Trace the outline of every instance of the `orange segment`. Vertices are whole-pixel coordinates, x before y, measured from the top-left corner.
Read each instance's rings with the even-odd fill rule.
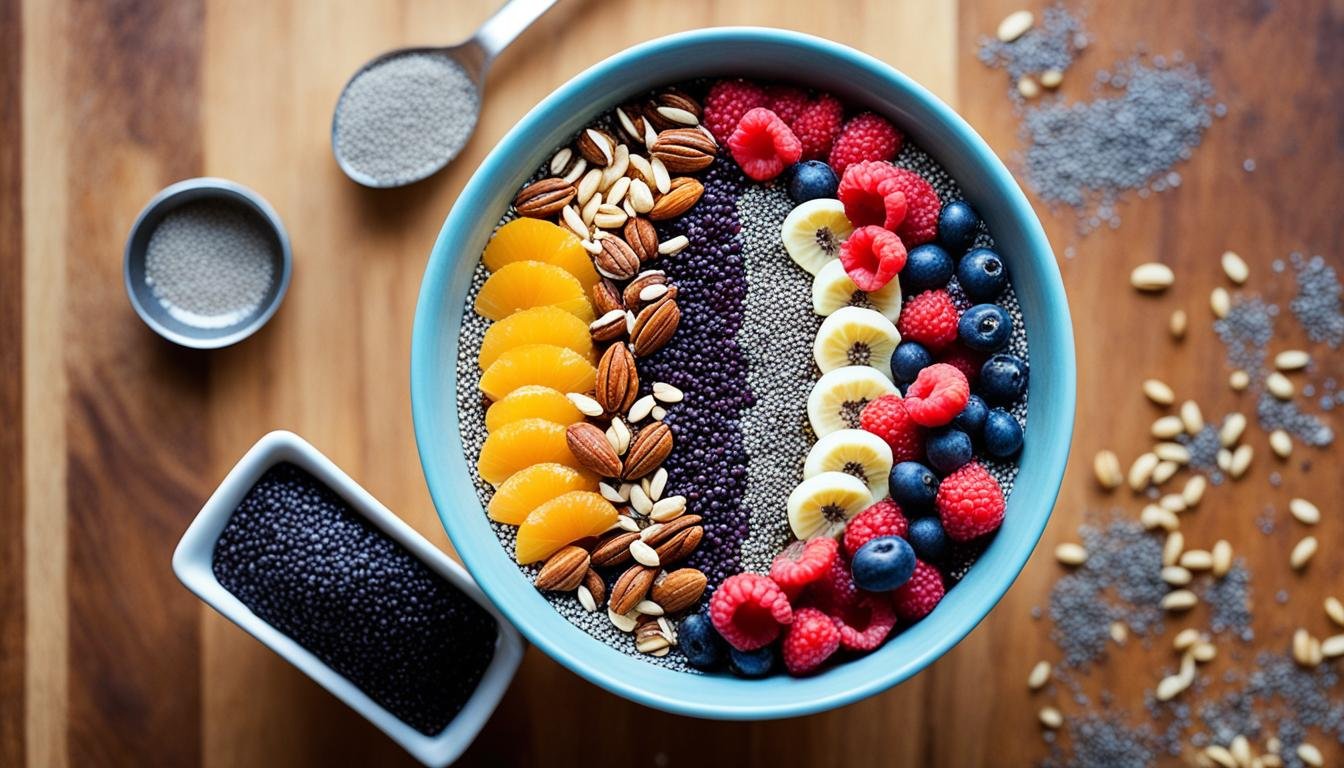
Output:
[[[587,324],[572,314],[556,306],[539,306],[514,313],[492,324],[485,334],[479,354],[479,365],[485,369],[507,350],[525,344],[539,343],[552,344],[574,350],[591,362],[595,361],[594,348]]]
[[[480,389],[493,400],[499,400],[517,388],[527,385],[543,385],[565,393],[590,391],[595,386],[596,368],[581,355],[568,348],[547,344],[530,344],[515,347],[502,354],[483,372],[480,382]]]
[[[487,432],[495,432],[510,423],[530,418],[540,418],[567,426],[585,418],[565,395],[556,389],[539,385],[525,385],[514,390],[488,408],[485,418]]]
[[[518,529],[516,540],[516,559],[521,564],[536,562],[548,557],[562,547],[585,537],[598,535],[615,525],[618,514],[617,509],[597,493],[585,491],[571,491],[541,505],[529,513]]]
[[[566,443],[566,426],[542,419],[534,418],[514,422],[489,435],[484,443],[477,465],[478,472],[483,479],[497,487],[516,472],[534,464],[545,463],[557,463],[577,467],[577,463]]]
[[[559,266],[579,280],[586,291],[600,279],[593,266],[591,257],[583,248],[580,240],[568,229],[541,219],[523,217],[507,223],[498,229],[489,242],[482,256],[483,263],[493,272],[511,263],[527,260],[539,261]]]
[[[555,306],[573,314],[587,324],[594,319],[593,309],[580,281],[560,267],[538,261],[519,261],[504,266],[489,277],[478,294],[475,303],[475,312],[492,320],[499,320],[517,311],[539,306]]]
[[[544,463],[530,466],[515,473],[502,483],[488,504],[487,511],[490,518],[496,521],[512,525],[519,525],[525,520],[529,513],[541,505],[570,491],[596,491],[598,482],[597,478],[587,472],[557,463]]]

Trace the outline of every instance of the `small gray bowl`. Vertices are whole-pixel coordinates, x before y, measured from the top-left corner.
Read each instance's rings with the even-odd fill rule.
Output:
[[[243,340],[261,328],[276,312],[287,290],[291,275],[292,261],[290,242],[280,217],[265,199],[251,189],[226,179],[203,177],[177,182],[161,190],[142,210],[132,227],[126,243],[124,261],[124,281],[131,304],[142,320],[160,336],[182,346],[200,349],[222,348]],[[146,252],[151,235],[167,214],[182,205],[208,199],[219,199],[239,204],[256,216],[258,222],[274,239],[274,280],[264,298],[252,313],[235,323],[217,328],[205,328],[185,323],[171,315],[155,295],[145,279]]]

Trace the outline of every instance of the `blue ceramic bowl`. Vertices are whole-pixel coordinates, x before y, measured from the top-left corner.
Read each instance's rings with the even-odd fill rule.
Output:
[[[1075,362],[1070,319],[1060,275],[1045,234],[1026,197],[1000,160],[964,120],[923,87],[879,60],[829,41],[792,32],[754,28],[719,28],[664,37],[619,53],[569,81],[522,118],[478,168],[450,213],[430,256],[414,322],[411,376],[413,414],[421,461],[439,515],[460,556],[485,592],[526,637],[553,658],[594,683],[637,702],[676,713],[720,719],[760,719],[802,715],[842,706],[889,688],[922,670],[964,637],[986,616],[1023,568],[1047,522],[1062,479],[1072,433],[1075,398]],[[647,89],[696,77],[721,75],[790,79],[821,88],[885,114],[945,166],[986,221],[1006,261],[1024,313],[1030,347],[1029,424],[1021,466],[1002,529],[970,573],[929,616],[869,655],[800,680],[781,675],[763,681],[671,672],[615,650],[567,622],[534,590],[499,544],[476,497],[460,438],[455,387],[460,325],[473,270],[496,221],[506,211],[517,188],[557,147],[597,113]]]

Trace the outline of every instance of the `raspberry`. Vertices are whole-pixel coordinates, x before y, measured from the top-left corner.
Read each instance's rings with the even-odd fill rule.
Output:
[[[971,383],[978,377],[987,355],[968,348],[958,342],[948,349],[936,361],[950,365],[961,371]]]
[[[879,290],[888,284],[906,264],[907,252],[899,237],[880,226],[865,226],[857,229],[841,245],[839,259],[851,281],[861,290],[872,292]]]
[[[771,566],[769,576],[790,598],[796,597],[807,585],[817,580],[827,573],[838,556],[838,544],[834,539],[827,537],[819,537],[806,542],[798,541],[791,544],[776,556]]]
[[[804,89],[787,85],[772,84],[765,87],[768,100],[767,106],[791,126],[798,117],[809,104],[809,99],[807,93]]]
[[[892,448],[894,464],[906,461],[918,461],[924,454],[924,441],[922,428],[911,419],[901,397],[897,395],[884,395],[866,404],[860,415],[860,428],[882,438]]]
[[[793,620],[792,610],[787,597],[770,578],[758,574],[740,573],[729,577],[716,589],[710,602],[710,618],[715,628],[731,646],[741,651],[755,650],[770,644],[779,636],[781,626],[789,624]]]
[[[765,108],[754,108],[744,115],[727,142],[733,157],[746,175],[757,181],[764,181],[772,179],[797,162],[801,154],[801,144],[790,128],[773,112]]]
[[[903,221],[894,230],[910,248],[936,239],[938,221],[941,209],[941,203],[937,193],[927,180],[912,171],[896,167],[893,177],[885,183],[887,190],[899,190],[905,195],[906,213]]]
[[[978,461],[972,461],[941,480],[935,499],[935,504],[947,535],[955,541],[965,541],[985,535],[998,529],[1004,519],[1005,501],[999,483]]]
[[[798,676],[807,674],[817,669],[840,647],[841,633],[829,616],[814,608],[802,608],[796,614],[781,643],[781,653],[785,666],[791,674]]]
[[[851,572],[846,558],[838,556],[824,575],[809,586],[800,600],[801,604],[819,608],[830,615],[836,615],[856,604],[859,597],[859,591],[853,581]]]
[[[801,141],[803,149],[802,159],[819,160],[826,158],[842,128],[843,116],[843,106],[839,100],[828,94],[823,94],[806,106],[790,126]]]
[[[918,560],[914,572],[908,582],[892,592],[892,602],[896,615],[904,621],[916,621],[928,615],[941,600],[945,594],[945,590],[940,573],[933,566]]]
[[[879,225],[894,232],[904,218],[906,211],[904,194],[892,184],[885,184],[895,176],[896,168],[887,162],[872,161],[852,164],[844,173],[838,186],[837,195],[844,207],[846,217],[854,226]]]
[[[741,79],[724,79],[715,82],[706,96],[703,108],[703,123],[720,143],[726,142],[736,128],[742,117],[753,108],[768,106],[769,101],[766,91],[759,85],[753,82]]]
[[[851,164],[864,161],[891,161],[902,147],[903,135],[885,119],[871,112],[857,115],[845,123],[829,154],[829,163],[838,174],[842,174]]]
[[[943,363],[934,363],[921,371],[914,382],[908,388],[904,402],[911,419],[924,427],[934,427],[946,425],[962,411],[969,399],[970,392],[968,380],[956,367]]]
[[[859,548],[872,539],[884,536],[897,536],[905,538],[908,528],[908,522],[901,510],[894,500],[886,498],[866,508],[847,523],[843,537],[845,551],[851,558]]]
[[[897,623],[897,615],[890,602],[883,596],[870,594],[862,596],[854,606],[832,617],[840,633],[840,646],[845,649],[862,652],[870,651],[880,646]]]
[[[935,289],[921,293],[906,301],[902,308],[897,325],[903,339],[916,341],[935,353],[941,351],[958,338],[959,313],[947,290]]]

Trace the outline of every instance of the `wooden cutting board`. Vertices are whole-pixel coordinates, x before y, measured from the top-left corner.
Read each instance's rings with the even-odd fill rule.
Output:
[[[406,755],[315,685],[187,594],[168,570],[172,548],[196,510],[237,457],[263,432],[286,427],[306,437],[435,542],[448,547],[423,483],[410,423],[408,365],[412,312],[426,255],[461,186],[498,137],[550,90],[590,64],[631,44],[671,32],[710,25],[755,24],[798,29],[848,43],[895,65],[959,108],[1005,158],[1019,148],[1006,77],[976,62],[976,41],[1019,5],[1009,0],[816,2],[812,0],[564,0],[496,64],[479,132],[452,169],[408,189],[374,193],[351,184],[337,171],[327,142],[331,109],[343,82],[359,63],[387,48],[464,38],[493,9],[491,0],[349,2],[0,0],[0,414],[0,766],[409,764]],[[1282,3],[1096,3],[1086,24],[1096,39],[1064,90],[1084,97],[1094,72],[1146,42],[1154,52],[1183,49],[1209,71],[1230,111],[1182,171],[1180,191],[1123,206],[1123,227],[1079,238],[1072,213],[1041,210],[1057,251],[1077,250],[1062,266],[1073,308],[1079,361],[1079,412],[1072,467],[1040,551],[999,607],[967,640],[921,675],[894,690],[837,712],[782,723],[713,724],[662,714],[607,695],[532,650],[506,699],[463,765],[1020,765],[1045,754],[1024,676],[1037,658],[1054,658],[1046,623],[1030,618],[1060,570],[1048,553],[1058,541],[1071,540],[1086,508],[1140,506],[1127,493],[1104,499],[1091,483],[1091,456],[1107,446],[1128,460],[1145,448],[1153,409],[1139,395],[1139,379],[1158,375],[1215,414],[1248,406],[1229,391],[1206,305],[1224,248],[1241,252],[1259,277],[1292,249],[1325,254],[1338,266],[1344,236],[1336,206],[1343,200],[1344,9],[1329,0]],[[156,189],[199,174],[229,177],[260,191],[283,215],[295,245],[295,277],[285,304],[267,328],[235,348],[206,353],[178,349],[156,337],[133,315],[121,284],[121,248],[135,214]],[[1264,537],[1252,522],[1264,504],[1284,504],[1288,490],[1332,502],[1344,489],[1336,454],[1300,449],[1291,462],[1275,465],[1255,430],[1256,459],[1247,481],[1214,491],[1185,525],[1193,540],[1227,537],[1254,568],[1260,641],[1281,648],[1299,621],[1320,627],[1320,597],[1340,579],[1341,520],[1333,504],[1318,531],[1323,550],[1305,577],[1293,576],[1285,563],[1293,527]],[[1132,703],[1173,658],[1162,641],[1150,652],[1132,643],[1092,677]],[[1174,265],[1179,285],[1160,299],[1138,299],[1124,285],[1130,268],[1152,258]],[[1191,338],[1175,348],[1164,337],[1166,316],[1179,306],[1192,314]],[[1269,487],[1270,470],[1283,473],[1284,490]],[[1285,607],[1270,602],[1280,587],[1292,595]]]

